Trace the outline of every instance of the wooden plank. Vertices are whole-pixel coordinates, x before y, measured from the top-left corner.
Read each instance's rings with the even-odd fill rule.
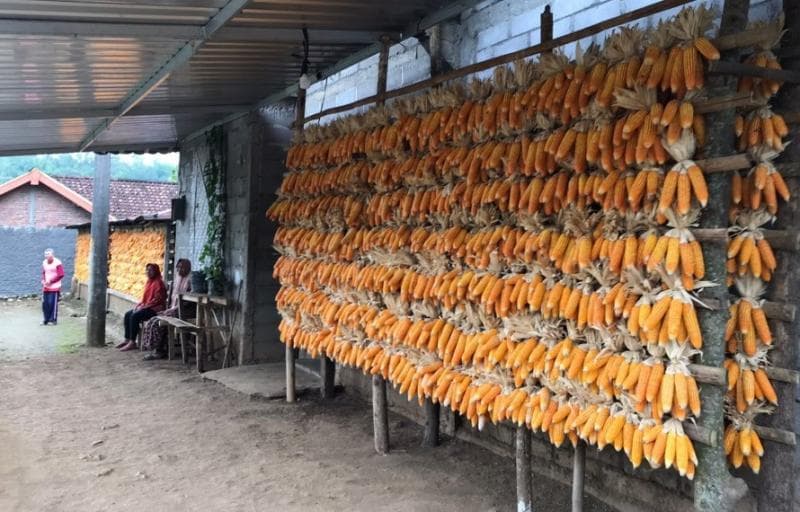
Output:
[[[796,446],[796,434],[790,431],[757,425],[754,425],[754,429],[762,439],[764,439],[792,446]]]
[[[770,69],[748,64],[719,60],[708,63],[707,70],[707,74],[714,75],[748,76],[772,80],[780,82],[795,83],[800,83],[800,72],[789,70]]]
[[[696,164],[703,170],[705,174],[709,174],[721,172],[726,172],[745,169],[750,169],[752,166],[751,160],[747,154],[742,153],[733,155],[697,160]]]
[[[795,370],[771,367],[766,367],[765,371],[768,377],[772,380],[795,384],[796,385],[800,384],[800,372]]]
[[[695,113],[704,114],[720,111],[733,108],[762,106],[766,104],[766,99],[754,97],[749,93],[735,93],[737,94],[725,95],[716,97],[697,103],[694,107]]]

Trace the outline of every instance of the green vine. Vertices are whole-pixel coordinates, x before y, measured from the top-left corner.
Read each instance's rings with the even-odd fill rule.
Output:
[[[224,145],[223,127],[215,127],[205,134],[208,148],[208,158],[202,170],[202,174],[208,205],[209,220],[207,226],[207,232],[206,241],[200,254],[200,258],[207,279],[219,285],[223,284],[224,276],[224,247],[226,208]]]

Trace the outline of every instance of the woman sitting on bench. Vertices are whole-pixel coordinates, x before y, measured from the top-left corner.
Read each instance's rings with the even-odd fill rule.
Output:
[[[134,309],[128,311],[124,316],[124,330],[125,340],[116,346],[122,351],[128,351],[137,348],[136,338],[139,332],[139,324],[157,315],[165,309],[167,293],[166,287],[162,279],[159,265],[149,262],[146,266],[147,281],[141,302],[136,305]]]
[[[145,350],[151,350],[152,352],[144,357],[144,360],[148,361],[165,358],[167,354],[166,348],[167,334],[167,328],[161,325],[160,321],[156,316],[147,321],[142,332],[142,345]],[[170,288],[170,295],[169,308],[158,315],[163,316],[178,317],[180,294],[191,292],[191,281],[190,277],[191,267],[190,261],[186,259],[179,259],[176,263],[176,271],[174,280]]]

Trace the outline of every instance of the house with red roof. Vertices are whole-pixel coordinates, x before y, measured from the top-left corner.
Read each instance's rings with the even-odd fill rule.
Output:
[[[67,275],[64,283],[69,283],[72,274],[76,232],[63,227],[90,222],[92,209],[93,179],[88,177],[67,177],[51,176],[39,169],[33,168],[28,172],[0,185],[0,297],[31,294],[39,292],[39,279],[38,274],[44,248],[53,248],[63,263]],[[146,216],[169,217],[172,199],[178,195],[178,185],[174,183],[126,180],[110,180],[110,222]]]

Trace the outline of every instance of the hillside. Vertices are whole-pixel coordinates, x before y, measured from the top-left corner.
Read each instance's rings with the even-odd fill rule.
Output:
[[[0,157],[0,183],[7,181],[26,172],[35,166],[52,176],[93,176],[94,168],[94,153],[71,153],[63,154]],[[177,181],[177,159],[169,155],[111,155],[111,179],[147,180],[156,181]]]

